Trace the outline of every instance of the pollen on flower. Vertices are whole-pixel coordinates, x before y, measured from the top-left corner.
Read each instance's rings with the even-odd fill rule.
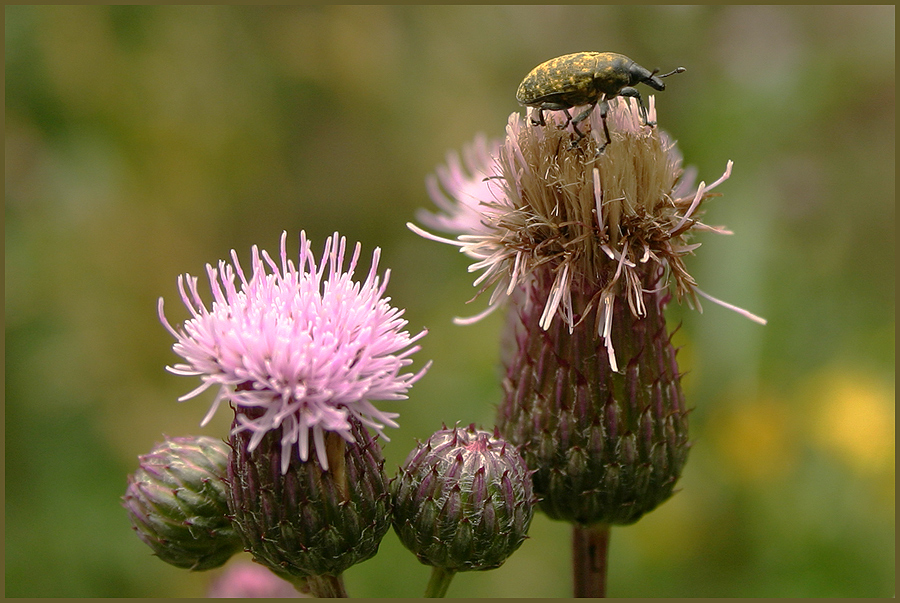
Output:
[[[423,225],[456,235],[455,239],[440,237],[409,223],[408,227],[425,238],[458,246],[461,252],[474,259],[469,272],[483,271],[475,281],[479,295],[492,288],[487,310],[469,319],[456,319],[461,325],[477,321],[497,308],[521,286],[533,281],[538,271],[549,272],[551,285],[547,291],[539,326],[546,331],[558,316],[571,330],[592,315],[594,332],[604,339],[612,368],[618,370],[610,336],[615,299],[624,300],[635,317],[646,316],[642,293],[649,282],[659,289],[673,287],[676,298],[699,308],[699,295],[763,324],[765,320],[702,292],[686,269],[683,258],[700,246],[689,241],[695,230],[730,234],[729,230],[700,223],[701,203],[717,194],[710,192],[730,176],[732,167],[730,160],[723,175],[712,183],[693,186],[692,176],[684,174],[681,155],[666,134],[642,120],[636,98],[616,98],[609,101],[608,123],[612,142],[599,152],[605,141],[599,110],[578,126],[587,136],[578,142],[562,112],[546,112],[546,127],[533,126],[517,112],[509,117],[506,140],[492,144],[480,139],[465,152],[468,177],[454,155],[449,166],[438,171],[438,180],[431,179],[429,189],[441,213],[419,215]],[[572,292],[589,293],[587,307],[573,308]],[[651,124],[657,120],[654,96],[650,96],[647,119]]]
[[[302,461],[308,460],[312,437],[322,469],[328,469],[324,433],[333,431],[352,443],[351,416],[383,436],[383,427],[396,427],[398,414],[377,409],[371,400],[405,400],[408,389],[428,370],[430,363],[416,373],[401,371],[412,363],[410,356],[421,348],[414,343],[426,334],[425,330],[413,336],[403,330],[407,323],[384,295],[391,271],[376,275],[380,252],[376,247],[368,274],[363,282],[352,280],[362,249],[357,243],[345,269],[347,241],[336,233],[327,239],[321,261],[317,262],[305,233],[301,232],[298,263],[286,258],[286,232],[281,236],[280,266],[264,251],[252,247],[252,273],[247,278],[233,250],[230,263],[220,260],[217,267],[206,265],[213,299],[209,310],[199,294],[197,277],[186,275],[177,278],[181,297],[192,316],[178,330],[172,327],[163,312],[163,298],[159,300],[159,319],[177,340],[172,349],[186,361],[167,368],[174,374],[201,377],[201,385],[178,400],[191,399],[212,386],[219,389],[202,424],[207,423],[224,400],[233,404],[237,420],[235,432],[252,431],[248,449],[252,451],[267,432],[281,428],[282,472],[286,471],[295,446]]]

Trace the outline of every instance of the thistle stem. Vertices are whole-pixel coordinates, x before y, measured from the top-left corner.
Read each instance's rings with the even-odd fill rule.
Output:
[[[429,598],[441,598],[445,596],[451,582],[456,572],[451,570],[434,566],[431,575],[424,597]]]
[[[306,580],[308,591],[312,596],[319,598],[349,598],[343,583],[342,575],[334,576],[323,575],[321,576],[309,576]]]
[[[610,524],[596,524],[585,526],[576,523],[573,528],[573,561],[574,583],[574,598],[597,598],[606,596],[606,588],[608,548],[610,535]]]

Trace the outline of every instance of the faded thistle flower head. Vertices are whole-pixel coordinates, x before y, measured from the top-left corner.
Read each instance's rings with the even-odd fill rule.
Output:
[[[192,316],[178,329],[173,328],[163,314],[163,299],[159,300],[159,315],[164,325],[177,340],[172,349],[186,361],[168,368],[174,374],[201,377],[202,385],[179,400],[192,398],[211,386],[219,389],[203,424],[208,422],[222,401],[230,401],[236,412],[235,432],[251,432],[248,447],[252,452],[268,432],[280,431],[281,471],[286,473],[293,447],[305,462],[314,441],[320,465],[329,468],[323,439],[330,431],[352,443],[351,417],[385,437],[382,430],[386,426],[396,427],[397,413],[381,411],[371,401],[404,399],[409,388],[426,372],[428,365],[417,373],[402,372],[412,361],[409,357],[421,348],[414,344],[426,331],[410,337],[401,310],[391,306],[384,294],[389,278],[389,270],[380,278],[376,273],[381,250],[376,249],[365,282],[353,281],[362,248],[357,244],[345,269],[347,240],[336,233],[327,239],[321,261],[317,262],[305,233],[301,233],[298,263],[287,258],[285,233],[281,237],[280,266],[265,252],[252,247],[252,275],[245,275],[233,250],[231,264],[221,260],[217,267],[206,265],[214,302],[208,310],[199,294],[197,278],[187,275],[178,279],[181,296]]]
[[[552,517],[580,523],[631,523],[670,496],[688,453],[687,416],[674,352],[662,312],[671,296],[695,306],[702,296],[760,322],[764,320],[705,294],[687,271],[684,261],[700,244],[690,242],[694,232],[730,232],[700,222],[702,202],[716,195],[711,192],[731,175],[732,162],[717,181],[696,186],[682,171],[680,155],[666,133],[646,124],[657,122],[654,97],[650,97],[646,121],[635,99],[612,98],[607,119],[612,141],[607,146],[599,109],[578,127],[586,136],[579,140],[561,112],[546,112],[546,126],[534,126],[516,112],[509,117],[506,140],[489,145],[483,138],[465,152],[466,170],[454,155],[428,186],[441,213],[419,215],[424,225],[457,235],[455,239],[442,238],[410,224],[410,228],[426,238],[455,245],[475,261],[468,270],[482,272],[475,282],[480,294],[492,288],[486,312],[458,323],[474,322],[508,301],[505,396],[497,421],[504,436],[521,447],[527,463],[534,471],[535,492],[542,498],[541,508]]]
[[[435,236],[410,223],[409,228],[426,238],[458,246],[462,252],[478,261],[469,266],[469,272],[483,271],[475,282],[480,294],[493,287],[486,311],[469,319],[456,319],[461,324],[477,321],[502,305],[520,285],[529,282],[537,272],[549,271],[554,279],[542,303],[541,326],[545,331],[558,316],[572,332],[576,324],[590,318],[598,335],[604,339],[613,370],[619,369],[609,336],[616,294],[620,293],[635,318],[647,314],[640,295],[642,272],[662,270],[660,289],[671,288],[677,299],[699,307],[701,296],[764,324],[764,320],[700,291],[683,262],[701,244],[689,242],[694,232],[707,231],[731,235],[731,231],[699,222],[702,202],[718,194],[710,192],[731,176],[732,162],[728,161],[724,175],[710,184],[692,185],[693,176],[683,178],[681,154],[665,133],[644,124],[635,99],[616,98],[609,101],[608,125],[615,140],[599,156],[596,151],[605,143],[599,108],[587,120],[587,135],[577,146],[561,112],[548,112],[546,127],[533,127],[518,112],[510,115],[505,141],[490,143],[482,136],[464,150],[464,166],[456,154],[448,155],[448,165],[438,169],[438,178],[429,178],[429,192],[442,213],[420,212],[419,220],[427,226],[457,235],[455,240]],[[576,291],[591,291],[590,306],[576,316],[571,295]],[[647,121],[656,123],[655,97],[650,97]]]

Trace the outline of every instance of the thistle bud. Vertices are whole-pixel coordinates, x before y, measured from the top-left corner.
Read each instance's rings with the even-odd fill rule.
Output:
[[[413,552],[422,563],[452,571],[487,570],[499,567],[524,541],[533,516],[534,499],[531,475],[519,453],[496,433],[480,430],[471,425],[467,428],[441,429],[412,451],[391,486],[394,503],[393,525],[403,544]]]
[[[260,409],[247,408],[236,415],[231,443],[233,452],[228,474],[231,485],[229,505],[236,525],[246,547],[256,560],[283,577],[338,576],[349,567],[374,556],[384,535],[390,527],[390,499],[380,447],[358,420],[349,418],[353,442],[348,442],[338,433],[326,432],[322,440],[310,442],[311,459],[302,461],[296,447],[283,447],[281,428],[264,433],[254,449],[248,450],[252,432],[238,430],[242,414],[263,413]],[[328,469],[323,469],[318,457],[327,457]],[[290,455],[289,462],[283,465],[282,454]]]
[[[139,457],[140,465],[129,481],[123,502],[137,536],[149,546],[160,559],[177,567],[200,571],[219,567],[243,547],[229,519],[227,505],[228,489],[224,480],[228,461],[228,446],[222,441],[207,437],[193,437],[168,438],[149,453]]]

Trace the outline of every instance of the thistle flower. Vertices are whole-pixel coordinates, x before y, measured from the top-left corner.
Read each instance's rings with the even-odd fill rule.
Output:
[[[317,263],[305,234],[301,232],[298,264],[287,259],[285,232],[281,239],[280,267],[267,253],[252,249],[252,274],[248,280],[232,250],[232,265],[221,260],[217,268],[206,266],[214,300],[209,310],[199,296],[197,278],[187,275],[178,281],[183,301],[193,315],[178,331],[170,326],[159,304],[160,318],[177,340],[172,349],[187,362],[168,369],[176,374],[202,377],[202,385],[180,399],[190,398],[215,385],[219,390],[203,423],[207,422],[224,399],[234,408],[230,445],[228,508],[246,549],[261,563],[302,590],[321,596],[346,596],[340,576],[345,569],[374,555],[390,524],[390,501],[380,448],[367,429],[371,428],[383,437],[384,426],[395,426],[396,413],[380,411],[370,401],[405,399],[407,390],[429,369],[427,364],[419,373],[402,373],[425,331],[413,336],[402,330],[407,323],[384,295],[390,272],[376,276],[380,250],[375,250],[369,273],[362,284],[353,280],[362,247],[357,244],[345,270],[346,239],[336,233],[327,239],[321,262]]]
[[[228,446],[220,440],[201,436],[168,438],[145,455],[139,456],[140,466],[130,477],[123,501],[133,528],[140,539],[149,546],[160,559],[177,567],[199,571],[219,567],[242,548],[241,540],[228,517],[226,475],[228,459]]]
[[[358,243],[345,270],[346,239],[336,233],[327,239],[321,262],[317,263],[305,233],[301,232],[298,264],[287,258],[285,233],[281,236],[280,266],[265,252],[252,247],[252,275],[247,279],[233,250],[231,264],[221,260],[217,267],[206,265],[214,302],[208,310],[198,292],[198,279],[187,274],[177,280],[181,296],[192,316],[176,331],[163,314],[163,299],[159,300],[159,318],[177,340],[172,349],[187,362],[168,367],[173,374],[201,377],[202,385],[178,399],[186,400],[213,386],[219,390],[202,424],[207,424],[223,400],[233,404],[236,414],[235,432],[251,432],[247,450],[253,451],[267,433],[277,430],[281,433],[281,472],[286,473],[294,447],[302,461],[306,461],[313,441],[323,470],[329,468],[324,443],[326,433],[332,432],[353,443],[351,417],[387,439],[382,430],[386,426],[396,427],[396,413],[379,410],[370,401],[405,399],[407,390],[424,374],[430,363],[417,373],[401,373],[412,361],[409,357],[421,348],[415,344],[427,331],[410,337],[401,310],[391,307],[384,295],[390,271],[379,277],[376,273],[381,250],[376,248],[369,273],[362,284],[352,280],[362,249]]]
[[[419,215],[425,225],[456,234],[456,240],[439,237],[410,224],[410,229],[427,238],[454,245],[475,260],[469,272],[483,271],[475,282],[480,294],[493,287],[486,311],[457,323],[473,323],[508,302],[505,395],[497,416],[502,435],[521,448],[528,466],[536,471],[533,481],[543,509],[550,517],[580,524],[629,524],[670,496],[688,454],[687,415],[674,351],[662,311],[672,296],[699,308],[701,296],[764,324],[764,320],[700,291],[683,260],[700,246],[689,240],[696,231],[730,234],[728,230],[700,223],[701,206],[731,174],[732,162],[718,180],[695,187],[681,168],[681,156],[665,132],[645,124],[657,122],[654,96],[650,98],[646,121],[635,99],[612,99],[607,117],[612,140],[607,147],[599,110],[578,126],[587,136],[577,141],[561,112],[548,113],[546,127],[531,126],[517,113],[510,115],[505,141],[492,145],[480,140],[466,154],[470,177],[454,162],[429,184],[441,213]]]

